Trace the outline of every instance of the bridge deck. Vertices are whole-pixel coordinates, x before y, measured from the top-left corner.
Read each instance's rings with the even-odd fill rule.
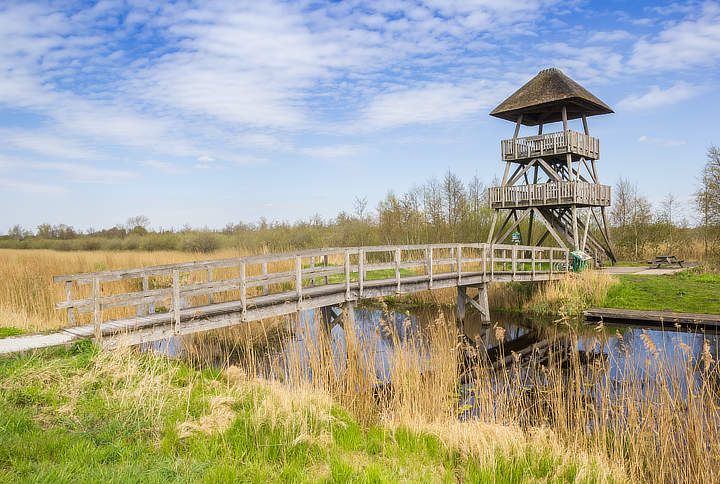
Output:
[[[56,309],[66,309],[70,326],[52,334],[19,336],[0,340],[0,354],[63,344],[85,338],[96,338],[108,346],[143,343],[176,335],[188,334],[351,301],[458,286],[468,286],[497,281],[536,281],[556,279],[564,276],[569,251],[558,248],[479,244],[435,244],[323,249],[159,266],[54,277],[55,281],[66,285],[67,300],[56,304]],[[85,324],[74,324],[77,319],[86,319]]]

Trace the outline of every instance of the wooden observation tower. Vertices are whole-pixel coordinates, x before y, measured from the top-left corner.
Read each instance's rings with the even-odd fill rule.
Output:
[[[503,243],[514,233],[513,242],[539,246],[550,236],[561,248],[584,251],[594,256],[597,261],[607,258],[615,262],[607,224],[606,208],[610,205],[610,187],[599,183],[597,167],[599,156],[599,139],[590,136],[587,120],[590,116],[613,113],[611,108],[555,67],[542,71],[493,110],[490,115],[516,123],[513,138],[501,141],[501,157],[506,164],[501,186],[489,188],[489,204],[495,211],[488,243]],[[537,136],[518,137],[521,125],[538,127]],[[583,132],[569,130],[568,121],[582,119]],[[544,126],[562,121],[561,130],[543,134]],[[533,234],[533,224],[540,222],[545,227],[545,233]],[[517,238],[522,223],[527,220],[527,231]],[[497,228],[500,219],[503,223]]]

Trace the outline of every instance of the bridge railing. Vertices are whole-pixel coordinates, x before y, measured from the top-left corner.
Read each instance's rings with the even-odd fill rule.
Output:
[[[407,283],[427,283],[426,289],[432,289],[434,281],[451,281],[458,286],[470,277],[486,282],[502,275],[511,279],[522,276],[532,279],[538,274],[551,274],[564,271],[567,266],[568,250],[558,248],[479,244],[430,244],[426,245],[399,245],[320,249],[146,267],[134,269],[106,271],[54,277],[54,281],[65,285],[66,300],[55,305],[56,309],[66,309],[69,325],[75,325],[77,319],[94,324],[96,336],[100,338],[101,322],[164,313],[176,323],[180,322],[181,310],[210,307],[244,312],[250,307],[302,300],[319,294],[344,293],[346,300],[364,298],[367,287],[394,286],[399,294]]]

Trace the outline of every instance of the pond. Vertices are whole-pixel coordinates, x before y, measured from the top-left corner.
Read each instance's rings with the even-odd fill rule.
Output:
[[[702,385],[702,376],[717,364],[720,335],[702,331],[661,330],[627,325],[587,327],[564,321],[555,322],[508,312],[494,312],[491,316],[492,324],[481,322],[477,313],[470,312],[461,331],[465,346],[458,354],[459,381],[466,403],[473,406],[473,385],[478,383],[478,366],[496,372],[483,374],[497,392],[511,380],[521,387],[548,385],[538,371],[553,365],[566,370],[575,364],[574,373],[592,371],[592,392],[603,392],[606,400],[628,390],[622,386],[632,384],[651,392],[658,383],[685,396],[691,385]],[[260,337],[231,331],[223,336],[202,335],[181,340],[176,338],[145,345],[144,349],[180,357],[194,357],[220,367],[236,364],[242,360],[253,367],[255,375],[278,380],[312,380],[329,371],[333,378],[341,378],[347,366],[348,353],[347,332],[337,308],[329,317],[336,317],[337,323],[316,310],[303,311],[294,316],[278,319],[270,329],[261,325]],[[359,367],[369,375],[375,387],[390,385],[400,353],[406,352],[422,372],[434,372],[432,353],[439,333],[431,328],[455,324],[451,310],[420,308],[392,311],[375,308],[357,308],[354,312],[354,330],[352,334]],[[445,341],[446,351],[455,343]],[[318,367],[318,360],[324,360],[324,368]],[[503,378],[497,378],[497,372],[504,373]]]

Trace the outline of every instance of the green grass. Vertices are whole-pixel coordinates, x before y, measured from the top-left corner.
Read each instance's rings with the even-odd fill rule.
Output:
[[[618,275],[621,284],[614,286],[610,291],[606,299],[601,303],[601,307],[643,310],[670,310],[678,312],[684,312],[714,314],[720,314],[720,274],[712,273],[698,273],[691,271],[685,271],[670,275]]]
[[[455,482],[459,476],[471,482],[520,482],[531,479],[571,482],[576,468],[565,466],[561,473],[555,472],[553,457],[522,452],[497,456],[490,467],[445,446],[437,437],[403,428],[360,427],[344,409],[330,406],[331,419],[315,416],[307,410],[273,422],[258,420],[258,406],[272,391],[245,392],[232,403],[233,421],[225,430],[211,434],[197,433],[181,438],[178,424],[208,414],[208,399],[226,389],[221,371],[197,371],[181,362],[135,353],[115,369],[137,367],[140,380],[145,372],[161,376],[164,382],[159,392],[183,396],[166,399],[159,415],[132,395],[136,388],[114,375],[96,371],[104,366],[95,347],[87,341],[67,349],[53,349],[0,360],[0,482],[448,482]]]
[[[24,331],[11,327],[0,327],[0,338],[4,338],[6,337],[20,335],[25,333]]]

